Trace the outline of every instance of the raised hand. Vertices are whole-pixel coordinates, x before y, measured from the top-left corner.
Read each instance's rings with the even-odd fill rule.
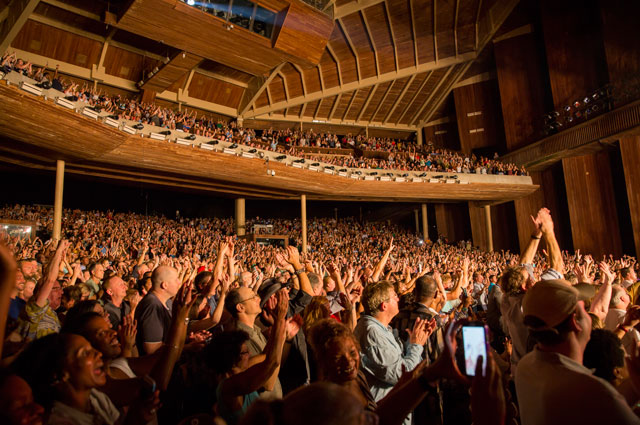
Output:
[[[427,324],[428,326],[428,320],[424,319],[417,318],[415,322],[412,330],[406,329],[406,330],[409,335],[409,343],[416,344],[422,346],[426,344],[429,334]]]

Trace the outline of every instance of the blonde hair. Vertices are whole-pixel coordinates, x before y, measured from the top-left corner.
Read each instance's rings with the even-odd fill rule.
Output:
[[[377,282],[368,284],[364,289],[362,296],[362,305],[363,305],[365,314],[372,316],[380,312],[380,305],[384,302],[389,301],[390,297],[390,293],[394,288],[393,282],[382,280]]]

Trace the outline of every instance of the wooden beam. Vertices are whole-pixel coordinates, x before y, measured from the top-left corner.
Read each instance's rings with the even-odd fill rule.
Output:
[[[348,45],[354,57],[356,63],[356,67],[357,75],[358,80],[361,80],[361,73],[358,53],[354,46],[354,45],[341,19],[337,19],[338,24],[341,30],[344,35]]]
[[[534,32],[534,28],[532,24],[529,24],[522,26],[494,38],[491,40],[494,44],[502,41],[517,37],[523,35],[529,34]]]
[[[329,120],[331,120],[334,113],[341,99],[342,95],[342,93],[339,93],[337,96],[335,101],[333,105],[327,118]]]
[[[282,72],[279,72],[278,75],[283,81],[283,83],[285,95],[286,100],[288,101],[290,97],[286,79]]]
[[[411,18],[411,23],[412,35],[414,46],[414,50],[415,66],[417,67],[419,63],[418,56],[418,45],[416,33],[415,15],[413,11],[413,1],[415,0],[409,0],[409,10]]]
[[[343,121],[345,120],[348,113],[354,101],[355,101],[358,90],[354,91],[353,95],[348,104],[343,115],[342,120]]]
[[[457,26],[459,10],[459,0],[456,0],[455,6],[454,19],[454,26],[453,28],[454,40],[455,56],[459,55],[458,54],[458,45],[457,30]]]
[[[182,87],[183,91],[188,91],[188,89],[191,83],[193,77],[195,73],[195,69],[191,69]]]
[[[388,23],[388,30],[389,28],[390,35],[394,50],[394,54],[395,66],[396,71],[399,71],[399,64],[398,51],[395,39],[395,37],[393,29],[393,25],[391,21],[391,17],[388,6],[388,4],[385,0],[384,7],[384,8]]]
[[[478,74],[460,81],[453,86],[453,89],[469,85],[478,83],[497,79],[497,76],[494,70],[480,74]]]
[[[74,6],[64,2],[56,0],[42,0],[42,2],[58,8],[75,14],[95,21],[102,22],[102,17],[99,15],[80,8]]]
[[[275,68],[266,79],[263,77],[258,76],[253,78],[248,87],[245,91],[238,110],[239,111],[238,115],[244,118],[250,107],[254,107],[254,103],[268,86],[276,75],[277,75],[285,64],[284,62]]]
[[[352,1],[348,3],[343,6],[337,7],[335,9],[334,15],[334,19],[339,19],[356,12],[363,10],[380,3],[385,2],[385,0],[361,0],[357,1]]]
[[[317,66],[318,75],[321,87],[321,92],[324,92],[325,90],[325,86],[323,77],[322,72],[321,66],[319,63]],[[307,96],[306,94],[305,97]]]
[[[11,44],[35,9],[39,2],[39,0],[15,0],[6,5],[6,18],[3,22],[0,31],[0,54],[3,54]]]
[[[450,74],[454,67],[450,67],[444,75],[436,85],[427,99],[420,108],[416,114],[412,116],[412,119],[410,120],[410,124],[414,124],[421,115],[425,109],[429,104],[435,95],[438,89],[439,89]],[[418,126],[420,128],[422,127],[419,123]]]
[[[299,65],[291,63],[293,64],[291,64],[298,73],[300,77],[302,87],[303,91],[303,95],[306,95],[307,93],[306,82],[305,83],[304,73],[302,69],[301,69]]]
[[[433,73],[433,71],[429,71],[428,76],[427,74],[425,78],[408,103],[401,114],[396,124],[400,124],[399,123],[406,114],[411,105],[412,105],[417,97],[423,89],[427,82],[430,78]]]
[[[276,121],[289,121],[299,123],[299,122],[317,124],[325,124],[345,126],[351,126],[363,128],[393,130],[411,132],[415,132],[416,128],[408,126],[392,124],[388,123],[384,125],[380,122],[357,121],[334,119],[328,120],[330,119],[315,117],[309,117],[295,118],[295,120],[287,120],[283,114],[273,114],[270,116],[260,117],[259,120]]]
[[[366,99],[364,104],[357,117],[356,121],[360,121],[362,116],[367,108],[374,94],[378,87],[378,85],[374,85],[371,89]]]
[[[403,78],[411,75],[446,67],[474,60],[477,56],[475,52],[469,52],[458,55],[458,58],[452,57],[440,60],[438,63],[432,62],[420,64],[417,68],[413,67],[404,68],[399,71],[393,71],[377,76],[365,78],[363,80],[345,84],[341,87],[334,87],[320,91],[311,93],[306,96],[299,96],[290,100],[289,102],[279,102],[269,107],[261,107],[245,115],[245,118],[252,118],[289,107],[316,100],[325,97],[330,97],[338,93],[342,93]]]
[[[393,81],[388,87],[384,94],[382,98],[371,117],[371,121],[372,121],[376,118],[375,117],[381,108],[396,81]]]
[[[300,111],[299,116],[300,118],[304,117],[304,113],[306,110],[306,108],[308,104],[306,103],[302,105]]]
[[[318,115],[322,102],[325,99],[320,99],[317,106],[315,111],[314,114],[313,119],[317,119],[318,117]],[[262,117],[261,118],[262,120]]]
[[[337,56],[333,50],[330,44],[332,42],[328,41],[326,47],[327,51],[331,57],[334,62],[335,62],[338,73],[339,82],[339,86],[342,87],[343,85],[342,70],[341,72],[340,62]]]
[[[219,73],[206,70],[196,67],[195,72],[200,74],[206,76],[234,85],[245,88],[249,88],[249,83],[229,77]]]
[[[380,71],[378,53],[373,39],[371,33],[370,27],[365,13],[361,9],[360,14],[363,20],[367,36],[374,54],[375,63],[376,71],[376,76],[380,76]]]
[[[388,113],[382,121],[384,125],[389,119],[401,101],[403,96],[404,96],[411,85],[415,79],[417,74],[415,74],[411,76],[409,80],[405,85],[403,89],[393,105],[390,109]]]
[[[479,25],[480,15],[482,4],[482,0],[479,0],[477,9],[476,13],[475,26],[475,48],[474,50],[478,51],[479,41]]]
[[[436,64],[438,61],[437,40],[437,22],[436,1],[438,0],[433,0],[432,10],[433,12],[433,17],[432,15],[433,23],[433,41],[434,55],[435,60]]]
[[[266,91],[268,102],[269,105],[273,104],[269,86],[268,84],[266,87]]]

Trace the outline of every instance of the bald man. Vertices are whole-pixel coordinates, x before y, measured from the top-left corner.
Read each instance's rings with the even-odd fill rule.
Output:
[[[121,322],[123,317],[131,313],[131,307],[128,302],[124,300],[127,294],[128,287],[126,282],[116,275],[106,278],[103,284],[104,293],[103,298],[105,311],[109,314],[109,320],[111,323],[113,329],[117,329]]]
[[[169,266],[159,266],[152,272],[152,287],[148,294],[141,300],[136,310],[135,315],[137,322],[137,345],[140,355],[150,354],[156,351],[162,344],[165,337],[168,333],[171,322],[171,300],[177,293],[181,285],[178,273],[175,269]]]

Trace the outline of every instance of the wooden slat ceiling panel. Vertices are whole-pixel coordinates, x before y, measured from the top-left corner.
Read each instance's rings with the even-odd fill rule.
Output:
[[[336,100],[337,96],[333,96],[328,98],[324,98],[320,107],[318,111],[318,117],[321,118],[327,118]]]
[[[318,104],[321,100],[315,100],[317,101],[310,102],[306,104],[306,107],[304,113],[304,117],[313,117],[317,108]]]
[[[446,78],[444,82],[435,90],[430,91],[433,95],[432,99],[437,99],[447,91],[447,87],[448,85],[447,81],[451,79],[456,73],[460,68],[464,66],[464,64],[460,65],[455,65],[450,73]],[[428,105],[422,112],[419,116],[417,123],[425,119],[428,113],[428,109],[432,106]],[[432,115],[431,120],[435,119]]]
[[[480,0],[460,0],[460,8],[458,14],[457,34],[458,42],[458,54],[469,52],[475,50],[475,23],[477,11]]]
[[[403,89],[408,82],[410,77],[406,77],[401,79],[395,80],[393,86],[384,100],[380,109],[376,115],[372,117],[372,121],[382,121],[386,116],[395,103],[399,99],[397,99]]]
[[[407,90],[403,96],[396,101],[395,108],[392,113],[389,117],[388,122],[394,123],[398,121],[401,117],[401,115],[411,100],[413,99],[416,92],[422,85],[422,84],[429,73],[423,73],[417,76],[409,86]]]
[[[298,117],[300,116],[300,113],[302,105],[298,105],[288,109],[288,111],[287,116]]]
[[[368,78],[376,75],[375,58],[366,30],[363,19],[359,13],[354,13],[343,18],[344,27],[358,55],[359,67],[360,65],[361,78]]]
[[[65,31],[30,20],[27,21],[15,38],[11,45],[15,48],[48,57],[60,61],[65,62],[89,69],[98,62],[102,46],[102,43],[83,37],[77,36]]]
[[[304,95],[303,90],[301,77],[298,71],[290,64],[286,64],[283,68],[281,72],[285,77],[285,80],[290,98],[294,98]]]
[[[191,83],[188,88],[189,96],[233,108],[237,108],[240,100],[244,92],[244,88],[209,77],[199,73],[194,73]]]
[[[409,107],[405,115],[401,120],[400,123],[405,124],[410,124],[415,116],[429,98],[440,80],[446,72],[446,69],[440,69],[434,70],[429,79],[423,88],[423,89],[416,97],[413,103]]]
[[[306,87],[308,93],[316,92],[321,90],[321,85],[318,68],[314,66],[314,68],[303,69],[303,74]]]
[[[336,0],[335,3],[336,6],[339,7],[345,5],[354,1],[356,0]]]
[[[364,106],[366,99],[370,93],[373,88],[373,86],[363,89],[357,90],[356,98],[353,102],[352,106],[346,117],[346,120],[355,121],[357,117]]]
[[[408,8],[410,3],[406,0],[388,0],[388,5],[393,32],[398,52],[398,56],[399,68],[403,68],[415,66],[415,51],[411,23],[411,15]]]
[[[269,105],[268,96],[266,90],[266,88],[257,99],[255,103],[255,105],[257,108],[267,106]]]
[[[107,74],[133,81],[140,81],[143,75],[142,74],[145,69],[151,69],[149,66],[151,61],[148,58],[145,65],[145,59],[143,56],[109,45],[106,53],[104,66]]]
[[[438,58],[440,59],[455,56],[454,35],[453,29],[454,27],[454,23],[455,1],[438,1],[436,4],[436,22],[437,38]]]
[[[109,31],[103,23],[59,8],[43,2],[40,2],[34,11],[34,14],[71,26],[75,28],[105,37]]]
[[[372,121],[372,116],[382,101],[384,96],[388,89],[393,83],[393,81],[387,82],[379,85],[376,90],[372,98],[361,119],[364,121]]]
[[[478,28],[479,37],[481,38],[484,34],[486,34],[490,31],[491,19],[483,19],[497,0],[483,0],[481,6],[479,23]]]
[[[186,75],[200,63],[203,59],[202,57],[186,52],[181,52],[174,56],[171,61],[159,67],[159,71],[154,74],[151,78],[147,80],[141,88],[145,90],[152,90],[158,93],[162,93],[176,82]]]
[[[324,84],[325,89],[338,86],[339,82],[337,66],[333,59],[331,57],[327,50],[325,52],[322,58],[320,63],[322,72],[322,77]]]
[[[269,86],[269,90],[271,97],[272,104],[273,103],[281,102],[286,100],[286,94],[285,90],[284,81],[280,75],[276,75]]]
[[[415,23],[415,29],[418,46],[418,54],[419,64],[426,63],[435,61],[435,56],[433,42],[433,9],[432,0],[413,0],[413,12]]]
[[[204,60],[199,66],[200,69],[225,76],[226,77],[241,81],[241,82],[248,83],[252,80],[253,76],[249,74],[210,60]]]
[[[341,97],[339,102],[332,117],[334,119],[341,119],[344,115],[349,104],[354,96],[356,91],[344,93]]]
[[[383,4],[377,4],[366,9],[364,13],[371,35],[373,43],[378,54],[379,66],[381,74],[394,71],[395,69],[394,49],[389,30],[385,9]]]
[[[338,25],[335,25],[329,43],[331,48],[335,54],[340,66],[343,84],[345,83],[352,82],[357,80],[357,74],[355,57],[349,47],[342,31]]]

